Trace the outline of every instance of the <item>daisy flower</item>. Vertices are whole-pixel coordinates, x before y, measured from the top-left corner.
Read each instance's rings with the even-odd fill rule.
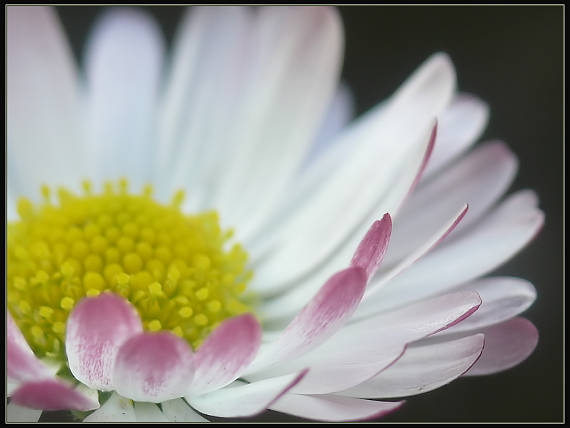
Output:
[[[527,245],[544,220],[533,191],[524,190],[502,198],[517,170],[517,159],[502,141],[487,142],[465,154],[481,133],[489,116],[486,104],[474,96],[456,92],[454,67],[446,53],[436,53],[425,61],[388,100],[351,123],[350,92],[339,81],[343,43],[342,24],[335,9],[327,7],[192,7],[184,14],[169,58],[158,25],[141,10],[111,8],[98,22],[89,38],[78,72],[53,9],[39,6],[9,6],[7,18],[7,93],[8,141],[7,334],[8,420],[38,420],[42,410],[70,410],[85,421],[204,421],[209,417],[249,417],[269,409],[314,420],[345,421],[377,418],[402,406],[402,397],[430,391],[464,375],[485,375],[515,366],[532,352],[539,336],[531,322],[517,316],[533,302],[536,290],[526,280],[509,277],[480,278]]]

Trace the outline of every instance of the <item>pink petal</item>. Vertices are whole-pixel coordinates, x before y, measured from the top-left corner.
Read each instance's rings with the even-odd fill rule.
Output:
[[[96,297],[83,299],[76,306],[68,318],[66,334],[66,349],[70,370],[77,379],[94,389],[105,390],[113,389],[111,377],[114,361],[119,348],[126,340],[142,331],[142,323],[136,310],[128,301],[117,295],[109,293],[103,293]]]
[[[270,407],[271,409],[281,412],[313,420],[335,422],[369,420],[380,418],[400,408],[404,403],[404,401],[396,402],[385,402],[330,395],[317,395],[313,396],[292,394],[289,394]]]
[[[22,381],[45,378],[49,378],[53,377],[48,367],[38,359],[30,348],[21,332],[15,323],[10,313],[7,312],[6,362],[7,376],[18,381]]]
[[[389,242],[392,228],[392,223],[390,215],[387,212],[380,221],[375,221],[359,245],[355,253],[351,262],[351,266],[359,266],[365,270],[369,279],[373,276],[383,259]]]
[[[276,340],[258,354],[257,358],[249,369],[254,370],[286,360],[308,351],[321,343],[341,328],[344,323],[350,318],[362,298],[366,285],[367,279],[366,272],[360,266],[353,266],[333,275],[322,287],[309,303],[293,320]]]
[[[502,323],[482,330],[481,332],[485,334],[485,345],[482,356],[477,362],[466,374],[467,376],[478,375],[486,375],[496,373],[514,367],[526,359],[534,350],[538,342],[539,335],[535,326],[529,321],[523,318],[518,317]]]
[[[158,333],[141,333],[131,338],[122,345],[118,351],[113,369],[112,382],[115,389],[119,394],[132,400],[157,403],[183,396],[192,382],[193,376],[193,354],[187,342],[173,334],[168,332]]]
[[[266,379],[258,382],[254,382],[247,384],[240,384],[195,397],[187,397],[186,399],[192,407],[203,413],[220,417],[238,417],[251,416],[260,413],[268,408],[284,397],[287,393],[303,379],[308,370],[306,369],[299,373]]]
[[[99,407],[99,403],[80,392],[76,389],[58,380],[52,379],[46,379],[44,380],[27,382],[21,385],[13,394],[11,399],[13,403],[18,405],[37,409],[50,410],[71,410],[86,411],[95,409]]]
[[[240,316],[227,320],[218,327],[214,331],[199,348],[194,359],[195,371],[194,380],[187,394],[202,394],[222,387],[234,381],[239,375],[251,362],[258,351],[261,340],[261,328],[255,318],[250,314],[245,314]]]

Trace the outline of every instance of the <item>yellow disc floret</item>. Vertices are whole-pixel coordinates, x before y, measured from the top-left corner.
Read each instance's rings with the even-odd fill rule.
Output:
[[[233,232],[220,229],[217,212],[206,212],[196,215],[184,215],[180,209],[184,193],[177,192],[168,206],[158,203],[152,197],[152,186],[145,186],[142,195],[129,194],[127,181],[123,179],[116,185],[107,182],[102,193],[96,195],[90,182],[83,182],[83,195],[76,195],[64,188],[57,190],[59,204],[52,203],[48,186],[42,186],[43,203],[36,206],[26,199],[20,199],[18,206],[20,221],[8,224],[7,248],[7,294],[9,310],[30,345],[40,357],[64,358],[65,323],[74,306],[83,298],[109,291],[122,295],[136,307],[147,331],[168,330],[187,340],[192,347],[197,348],[207,335],[224,319],[252,310],[252,297],[244,291],[252,272],[246,268],[247,254],[239,244],[228,244]]]

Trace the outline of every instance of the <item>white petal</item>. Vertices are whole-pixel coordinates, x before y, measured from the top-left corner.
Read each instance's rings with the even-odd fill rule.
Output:
[[[489,106],[481,100],[472,95],[468,94],[460,93],[453,100],[443,113],[439,119],[439,131],[438,140],[433,154],[423,176],[423,181],[428,181],[426,180],[466,149],[479,138],[482,132],[487,124],[489,116]]]
[[[209,7],[197,6],[187,9],[177,30],[173,48],[173,54],[165,89],[165,95],[159,117],[159,143],[157,147],[157,158],[154,172],[158,177],[166,171],[172,171],[164,188],[158,190],[172,192],[175,186],[182,186],[187,189],[192,188],[187,202],[189,211],[200,209],[200,204],[196,205],[203,196],[201,188],[210,192],[209,180],[215,180],[219,165],[229,160],[224,157],[231,140],[228,136],[229,126],[235,119],[236,110],[246,91],[251,88],[243,83],[247,77],[249,62],[243,60],[249,46],[253,12],[247,7]],[[200,185],[194,185],[198,179]]]
[[[477,309],[481,301],[475,291],[452,293],[416,303],[388,313],[381,314],[366,320],[347,325],[329,340],[310,352],[291,361],[283,361],[280,365],[246,375],[247,380],[253,380],[290,373],[301,367],[310,367],[310,371],[302,382],[293,389],[293,393],[322,394],[344,390],[371,378],[401,356],[407,344],[445,329],[469,316]]]
[[[357,315],[382,311],[444,291],[489,272],[513,256],[535,236],[543,224],[544,215],[536,206],[536,194],[528,191],[521,191],[512,195],[488,215],[467,230],[457,236],[452,235],[441,245],[416,262],[405,271],[393,279],[380,291],[363,302],[359,308]],[[380,274],[379,281],[383,280]]]
[[[88,153],[91,168],[91,176],[101,179],[114,179],[126,175],[137,188],[151,179],[150,168],[153,157],[153,145],[156,137],[154,120],[164,51],[162,36],[157,25],[143,10],[112,8],[97,24],[87,43],[85,60],[87,93],[87,123],[89,140]]]
[[[507,189],[515,175],[518,163],[513,153],[503,143],[490,143],[479,147],[463,159],[428,182],[418,187],[404,204],[395,221],[394,233],[385,262],[388,266],[406,255],[423,242],[448,218],[454,213],[458,206],[466,202],[469,204],[469,212],[456,230],[460,230],[479,219],[481,215],[489,209]]]
[[[305,167],[330,148],[331,145],[339,141],[335,138],[341,131],[353,118],[355,109],[354,102],[354,98],[352,92],[346,84],[340,84],[330,105],[312,146],[310,152],[305,160]]]
[[[481,331],[485,336],[485,347],[482,356],[472,368],[467,372],[466,376],[487,375],[497,373],[511,368],[519,364],[531,355],[536,347],[539,335],[535,326],[529,321],[523,318],[517,317],[502,323],[486,328]]]
[[[249,97],[244,100],[234,121],[237,126],[226,137],[232,139],[231,152],[231,161],[225,165],[219,188],[214,195],[212,206],[218,209],[225,217],[223,223],[239,226],[240,239],[251,234],[264,223],[276,203],[280,201],[285,187],[297,171],[308,151],[335,91],[340,70],[342,50],[342,27],[337,10],[327,7],[268,7],[259,9],[256,24],[252,30],[252,40],[259,45],[254,47],[251,73],[246,85],[254,82],[254,88],[249,88]]]
[[[182,399],[175,399],[161,403],[162,411],[169,421],[174,422],[210,422],[201,416],[196,412]]]
[[[260,381],[247,384],[240,384],[237,382],[225,388],[201,396],[193,397],[187,397],[186,399],[194,408],[203,413],[215,416],[224,417],[234,417],[251,416],[260,413],[272,405],[294,386],[298,384],[306,373],[305,369],[302,373],[271,378]]]
[[[34,409],[17,405],[13,403],[9,403],[6,407],[6,421],[10,423],[27,422],[38,422],[39,419],[42,413],[42,410]]]
[[[379,418],[398,409],[405,402],[386,402],[358,399],[350,397],[345,397],[330,395],[315,396],[292,394],[288,394],[272,406],[271,409],[281,412],[313,420],[334,422],[347,421],[351,421],[370,420]]]
[[[455,290],[475,290],[480,296],[483,302],[478,311],[466,320],[439,334],[451,334],[478,329],[502,322],[514,317],[529,308],[536,298],[536,290],[530,282],[522,279],[510,277],[493,277],[470,282],[454,289]]]
[[[269,276],[274,275],[280,278],[278,287],[301,276],[332,253],[357,227],[362,225],[368,217],[388,212],[392,215],[405,195],[416,178],[418,168],[423,161],[434,120],[450,100],[455,81],[453,66],[446,55],[438,54],[429,59],[409,80],[380,111],[372,110],[338,137],[353,140],[360,140],[359,150],[355,151],[338,166],[307,199],[307,203],[288,217],[263,244],[273,251],[270,258],[256,269],[256,278],[251,285],[257,292],[266,293]]]
[[[134,411],[136,419],[136,422],[170,422],[165,415],[164,415],[156,404],[144,402],[135,402],[134,407]]]
[[[41,184],[60,185],[77,182],[84,169],[79,111],[78,104],[78,85],[73,58],[65,39],[57,16],[53,8],[40,6],[8,6],[6,19],[7,27],[7,57],[7,121],[8,185],[13,196],[25,196],[39,199],[39,188]]]
[[[462,375],[477,361],[483,349],[484,341],[484,334],[479,334],[435,345],[411,346],[407,348],[402,358],[378,375],[352,388],[338,393],[339,395],[366,398],[387,398],[408,396],[427,392],[440,387],[452,381]]]
[[[120,396],[116,393],[113,393],[102,406],[84,419],[83,422],[136,422],[135,414],[132,401],[131,400]]]

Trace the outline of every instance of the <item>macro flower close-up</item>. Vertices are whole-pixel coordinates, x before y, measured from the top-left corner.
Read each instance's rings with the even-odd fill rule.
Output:
[[[330,6],[194,6],[183,9],[171,44],[153,17],[143,8],[109,7],[96,18],[77,62],[55,8],[44,6],[8,6],[6,19],[7,191],[7,421],[39,421],[43,412],[66,411],[78,422],[203,422],[225,418],[252,418],[269,411],[315,421],[377,420],[401,408],[406,402],[461,378],[497,374],[525,361],[537,346],[539,330],[522,315],[538,297],[534,284],[520,277],[490,274],[538,236],[545,220],[538,194],[529,188],[508,192],[519,168],[517,157],[503,140],[479,141],[489,121],[489,105],[475,94],[461,91],[452,56],[440,50],[416,61],[416,67],[389,97],[355,118],[353,94],[341,77],[345,46],[342,16]]]

